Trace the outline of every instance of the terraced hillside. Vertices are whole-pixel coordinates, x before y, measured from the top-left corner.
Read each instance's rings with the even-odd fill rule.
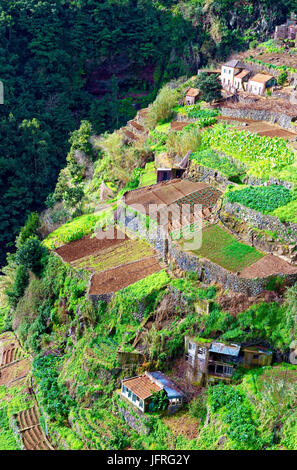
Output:
[[[41,428],[39,423],[40,417],[38,409],[34,406],[17,414],[17,421],[22,440],[24,445],[25,449],[30,450],[52,450],[52,448],[45,436]]]
[[[72,242],[57,249],[56,253],[75,268],[90,270],[92,273],[89,295],[97,295],[113,293],[161,269],[157,255],[149,244],[146,241],[130,239],[126,234],[117,229],[108,229],[104,237],[99,239],[95,238],[85,237],[78,241]]]
[[[40,424],[40,416],[32,388],[30,379],[32,368],[31,358],[23,352],[16,337],[11,333],[5,333],[0,336],[0,351],[2,346],[6,352],[0,370],[0,449],[16,449],[23,448],[29,450],[51,450],[52,447],[46,438]],[[11,429],[10,422],[14,422],[17,433]]]

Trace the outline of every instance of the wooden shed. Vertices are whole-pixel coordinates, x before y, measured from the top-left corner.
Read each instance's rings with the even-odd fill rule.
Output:
[[[272,351],[269,350],[265,348],[260,348],[256,346],[248,346],[250,347],[245,347],[242,349],[243,357],[243,366],[248,369],[256,367],[269,366],[272,362]]]

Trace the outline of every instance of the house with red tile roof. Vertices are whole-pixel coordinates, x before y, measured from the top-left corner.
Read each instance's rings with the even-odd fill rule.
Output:
[[[184,393],[176,386],[177,385],[161,372],[146,372],[142,375],[122,380],[121,396],[127,400],[142,412],[150,411],[154,411],[154,403],[152,399],[157,393],[164,391],[168,398],[168,404],[169,408],[174,408],[178,409],[184,403]]]

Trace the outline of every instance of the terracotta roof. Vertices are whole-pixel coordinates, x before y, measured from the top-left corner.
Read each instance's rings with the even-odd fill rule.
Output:
[[[236,74],[235,78],[243,79],[244,78],[248,75],[249,75],[250,71],[246,70],[242,70],[240,73]]]
[[[162,390],[163,389],[149,379],[145,374],[141,376],[129,379],[123,380],[123,384],[136,395],[140,398],[144,400],[149,397],[154,393]]]
[[[259,83],[266,83],[274,77],[271,75],[262,74],[258,73],[253,77],[249,80],[251,81]]]
[[[197,97],[199,94],[199,90],[196,88],[189,88],[186,93],[186,96],[195,97]]]

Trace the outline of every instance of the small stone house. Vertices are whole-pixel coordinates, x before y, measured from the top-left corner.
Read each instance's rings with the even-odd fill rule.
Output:
[[[185,104],[188,105],[194,105],[197,100],[199,96],[199,90],[196,88],[188,88],[185,95]]]
[[[274,85],[276,82],[275,78],[271,75],[258,73],[251,78],[250,79],[248,83],[247,90],[250,93],[257,95],[264,95],[266,89]]]
[[[215,341],[189,337],[185,337],[185,357],[189,367],[188,375],[191,380],[201,384],[211,382],[223,381],[228,383],[231,382],[232,378],[237,367],[241,365],[246,368],[260,367],[266,365],[270,365],[272,361],[272,352],[266,349],[255,346],[251,346],[242,348],[240,344],[231,344]]]
[[[142,412],[153,411],[154,409],[154,405],[151,397],[162,390],[167,394],[169,403],[168,408],[169,411],[175,411],[183,405],[184,399],[184,394],[174,383],[161,372],[148,372],[146,371],[144,375],[139,376],[122,380],[121,396],[128,400],[133,405]]]
[[[242,348],[243,360],[243,366],[248,369],[255,367],[260,367],[270,365],[272,361],[272,352],[265,348],[259,348],[256,346],[248,346],[250,347],[246,347]]]

